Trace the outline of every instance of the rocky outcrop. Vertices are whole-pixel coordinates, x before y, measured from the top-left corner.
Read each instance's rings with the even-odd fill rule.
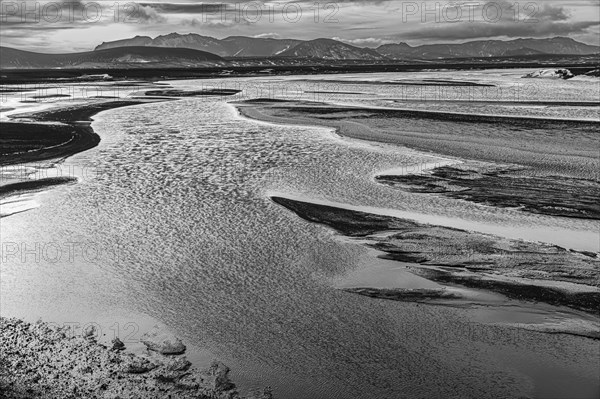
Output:
[[[43,322],[29,323],[16,319],[0,318],[0,397],[24,399],[41,398],[122,398],[148,398],[243,399],[236,390],[236,386],[229,378],[229,367],[215,361],[208,370],[196,370],[184,356],[164,356],[151,351],[146,355],[136,355],[122,351],[124,344],[119,340],[113,341],[113,347],[109,348],[96,342],[93,332],[84,336],[71,336],[67,328],[53,327]],[[273,399],[269,388],[246,399]]]
[[[173,355],[185,353],[186,347],[179,338],[168,332],[163,330],[156,325],[152,330],[143,335],[140,340],[148,349],[165,355]]]

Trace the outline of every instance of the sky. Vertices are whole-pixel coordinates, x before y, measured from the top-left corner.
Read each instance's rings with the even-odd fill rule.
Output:
[[[0,0],[0,45],[26,50],[53,53],[93,50],[95,46],[103,42],[129,38],[137,35],[154,37],[174,32],[182,34],[192,33],[219,38],[237,35],[256,37],[289,38],[304,39],[331,38],[361,47],[376,47],[382,44],[404,42],[413,45],[437,43],[452,43],[492,39],[506,40],[522,37],[538,38],[564,36],[590,44],[600,45],[600,0],[550,0],[528,1],[505,0],[483,1],[396,0],[388,1],[345,0],[336,2],[309,0],[299,1],[197,1],[185,0],[169,1],[151,0],[139,2],[104,0],[95,1],[77,0],[36,1],[28,0]]]

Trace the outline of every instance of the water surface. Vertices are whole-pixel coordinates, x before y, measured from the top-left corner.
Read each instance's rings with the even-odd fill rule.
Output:
[[[371,299],[335,290],[336,283],[373,262],[372,254],[358,245],[340,239],[324,227],[309,224],[269,200],[268,193],[283,192],[324,201],[424,215],[435,215],[504,228],[560,229],[590,236],[596,224],[535,215],[524,215],[515,210],[488,208],[462,201],[404,193],[376,183],[372,177],[379,172],[411,165],[428,165],[445,159],[393,146],[342,139],[326,128],[275,125],[243,119],[225,98],[192,98],[173,102],[149,104],[106,111],[96,117],[93,126],[103,139],[99,146],[65,161],[80,179],[77,185],[63,186],[36,196],[37,208],[2,219],[2,241],[42,249],[2,260],[1,314],[50,321],[99,322],[107,332],[113,324],[137,323],[140,331],[155,322],[164,323],[191,344],[190,352],[201,362],[214,355],[234,369],[233,379],[245,389],[271,384],[279,398],[514,397],[521,395],[552,397],[587,397],[598,392],[598,341],[574,336],[545,334],[487,321],[477,309],[459,309]],[[175,87],[206,87],[207,81],[173,82]],[[352,90],[375,93],[388,88],[365,84]],[[270,78],[279,84],[286,79]]]

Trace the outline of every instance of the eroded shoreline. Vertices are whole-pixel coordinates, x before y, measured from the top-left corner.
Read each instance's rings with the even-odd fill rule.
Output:
[[[308,221],[326,225],[347,237],[360,238],[368,246],[383,252],[382,258],[415,264],[414,273],[437,282],[452,283],[477,288],[485,288],[514,298],[531,300],[572,307],[597,314],[600,303],[600,260],[596,254],[581,253],[552,245],[510,239],[452,228],[419,223],[409,220],[305,202],[283,197],[271,197],[274,202],[294,212],[300,217]],[[542,284],[534,285],[535,281],[569,282],[558,290]],[[590,287],[587,291],[569,291],[569,284]],[[501,281],[493,277],[510,277],[513,281]],[[531,280],[529,285],[523,281]]]
[[[41,322],[31,323],[0,316],[0,397],[13,399],[91,397],[116,398],[159,398],[170,397],[185,398],[272,399],[271,390],[267,388],[242,397],[228,376],[229,368],[216,360],[208,370],[195,369],[184,356],[165,356],[148,351],[144,355],[129,353],[118,339],[111,348],[99,343],[91,336],[73,336],[68,329]],[[49,168],[69,157],[97,146],[101,139],[90,126],[94,115],[113,108],[173,100],[177,97],[186,97],[202,95],[232,95],[238,91],[215,91],[188,94],[179,91],[166,98],[141,98],[94,102],[8,116],[14,121],[0,123],[2,151],[0,165],[5,168],[0,186],[0,200],[6,200],[5,204],[23,194],[41,191],[59,185],[76,183],[78,178],[71,176],[29,178],[36,168]],[[2,216],[8,216],[25,210],[20,210]]]
[[[62,106],[45,110],[9,115],[10,122],[0,122],[0,136],[1,152],[0,167],[8,167],[0,177],[0,199],[24,192],[36,192],[55,185],[75,182],[76,178],[70,176],[36,179],[27,178],[27,172],[23,173],[13,172],[10,167],[40,162],[42,167],[48,167],[78,153],[94,148],[100,143],[100,137],[91,127],[94,115],[107,110],[129,106],[175,100],[179,98],[207,96],[228,96],[237,94],[239,90],[212,89],[208,90],[190,91],[164,89],[166,90],[148,90],[143,93],[148,97],[140,96],[125,99],[117,98],[112,101],[96,100],[72,106]],[[139,82],[140,86],[153,87],[152,82]]]
[[[476,115],[429,111],[373,108],[358,106],[346,106],[312,102],[262,99],[256,99],[234,103],[240,114],[250,119],[279,124],[296,124],[334,128],[342,137],[399,145],[427,153],[501,165],[519,165],[528,169],[531,176],[544,176],[557,175],[562,177],[600,181],[600,163],[596,132],[600,122],[587,120],[545,120],[537,118],[504,116]]]
[[[94,147],[100,142],[100,138],[91,127],[92,116],[100,112],[115,108],[141,104],[145,101],[133,100],[120,100],[87,104],[69,107],[64,107],[31,113],[11,115],[12,122],[0,122],[2,145],[2,166],[42,161],[53,159],[59,160]]]
[[[555,245],[509,238],[448,227],[425,224],[410,220],[324,205],[274,194],[270,199],[308,221],[326,225],[345,237],[358,238],[361,244],[380,251],[379,257],[401,262],[414,274],[441,285],[443,289],[383,289],[366,286],[343,288],[347,292],[382,299],[446,305],[465,300],[454,288],[484,290],[511,300],[576,309],[597,317],[600,304],[599,258],[597,252],[577,251]],[[599,210],[595,202],[580,192],[582,187],[592,188],[592,196],[600,187],[597,180],[589,174],[598,160],[571,145],[563,154],[552,153],[553,159],[530,162],[529,155],[536,157],[539,152],[523,152],[509,159],[489,157],[487,151],[470,161],[468,147],[478,139],[470,135],[466,141],[438,151],[433,141],[424,146],[412,145],[410,140],[418,138],[419,133],[407,140],[404,135],[391,132],[400,126],[397,121],[419,119],[438,121],[441,116],[435,113],[372,109],[300,102],[257,99],[234,104],[242,116],[270,123],[332,127],[341,136],[357,139],[385,142],[463,159],[457,168],[440,166],[396,176],[392,173],[375,176],[375,181],[401,190],[432,195],[444,195],[493,207],[519,208],[520,212],[537,213],[555,217],[592,220],[597,219]],[[479,116],[467,117],[455,115],[456,122],[488,125],[495,123],[517,129],[536,130],[526,140],[535,141],[535,133],[547,128],[560,131],[565,125],[588,138],[597,122],[550,121],[541,123],[537,120],[505,117],[491,120]],[[579,161],[561,176],[549,174],[553,163],[560,164],[573,159]],[[488,138],[492,146],[499,146],[509,138],[494,140]],[[582,336],[597,338],[592,330]],[[423,137],[426,144],[431,136],[424,133]]]

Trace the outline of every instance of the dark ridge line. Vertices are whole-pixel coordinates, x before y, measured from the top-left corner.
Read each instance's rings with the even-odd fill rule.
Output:
[[[84,121],[89,122],[93,121],[92,117],[101,112],[107,110],[126,106],[142,104],[142,101],[124,100],[119,100],[115,101],[112,101],[96,103],[92,103],[79,106],[53,109],[30,113],[22,113],[8,116],[12,119],[19,119],[28,118],[38,121],[73,123]]]
[[[86,104],[81,106],[44,111],[37,113],[10,115],[10,119],[30,119],[35,122],[0,122],[0,166],[24,164],[38,161],[55,160],[59,162],[73,155],[87,150],[96,147],[100,141],[99,135],[95,133],[91,126],[92,116],[102,111],[115,108],[146,103],[142,101],[121,100],[94,104]],[[4,198],[14,194],[25,192],[33,192],[58,185],[72,183],[78,180],[73,177],[55,177],[0,185],[0,197]],[[34,123],[37,122],[59,122],[56,124]],[[5,217],[25,211],[20,211],[5,215]]]
[[[448,285],[456,285],[471,288],[477,288],[499,293],[513,299],[534,302],[541,302],[556,306],[565,306],[587,312],[596,315],[600,315],[600,292],[567,292],[558,288],[486,279],[479,276],[470,277],[464,276],[457,276],[448,271],[436,270],[422,267],[418,264],[428,260],[416,256],[411,252],[399,252],[399,258],[395,257],[394,248],[383,248],[375,244],[365,244],[385,252],[383,258],[413,263],[414,274],[421,276],[432,281]],[[459,232],[467,231],[448,227],[430,225],[399,218],[373,214],[336,207],[300,201],[272,195],[271,200],[275,203],[293,212],[299,217],[310,222],[327,225],[345,236],[357,238],[363,238],[379,232],[390,231],[401,233],[416,228],[442,228]],[[456,264],[454,268],[463,267],[467,268],[471,265]],[[554,247],[566,251],[563,247]]]
[[[559,106],[600,106],[600,102],[578,101],[499,101],[472,99],[463,100],[441,99],[409,99],[411,98],[404,99],[390,98],[389,100],[399,103],[408,102],[413,103],[417,102],[424,103],[454,103],[477,104],[509,105],[536,105]]]
[[[503,281],[487,279],[479,277],[459,276],[440,270],[427,269],[415,267],[415,274],[436,282],[448,284],[454,284],[469,288],[482,289],[502,294],[509,298],[524,301],[541,302],[556,306],[566,306],[575,309],[581,310],[595,315],[600,316],[600,292],[574,292],[570,293],[557,288]]]
[[[427,305],[452,307],[457,308],[463,308],[469,306],[461,303],[457,304],[451,301],[463,299],[460,295],[449,293],[443,294],[442,290],[428,289],[411,290],[399,289],[387,289],[364,287],[355,287],[351,288],[342,288],[341,291],[354,294],[365,296],[370,298],[403,302],[410,302]],[[561,334],[568,335],[596,340],[600,340],[600,331],[595,334],[585,334],[567,331],[538,330],[534,329],[528,329],[529,331],[547,334]],[[437,302],[445,300],[449,302]],[[508,324],[509,328],[512,325]]]
[[[53,177],[51,178],[46,178],[28,181],[24,181],[20,182],[12,183],[0,186],[0,198],[7,197],[14,194],[21,192],[28,191],[28,192],[40,190],[51,186],[69,183],[77,181],[77,178],[71,177]]]
[[[243,90],[233,89],[216,89],[194,90],[190,91],[180,90],[172,90],[169,89],[165,90],[150,90],[143,93],[147,96],[154,96],[177,97],[183,97],[206,96],[227,96],[234,95],[241,92]]]
[[[511,174],[511,170],[502,169],[491,171],[465,170],[447,166],[433,168],[427,173],[400,175],[377,175],[374,180],[385,185],[413,193],[434,194],[498,208],[518,208],[524,212],[576,219],[600,220],[600,205],[596,204],[600,193],[600,185],[598,181],[587,179],[564,178],[557,176],[522,176]]]
[[[547,119],[531,117],[519,117],[500,115],[489,115],[471,114],[417,110],[388,109],[348,106],[327,105],[322,107],[316,106],[298,105],[296,106],[274,106],[275,109],[283,109],[291,112],[304,113],[311,113],[316,115],[317,118],[319,114],[331,114],[351,112],[363,112],[373,114],[368,117],[379,117],[394,116],[407,117],[413,119],[422,119],[437,120],[446,122],[450,121],[457,122],[471,122],[485,124],[493,124],[502,123],[528,127],[532,125],[536,128],[555,126],[559,128],[565,125],[573,126],[592,127],[596,127],[600,126],[600,121],[586,120],[554,119]]]
[[[392,289],[365,287],[353,287],[351,288],[343,288],[340,290],[347,292],[380,299],[392,300],[408,302],[428,303],[429,300],[453,300],[462,299],[462,296],[455,293],[448,292],[443,289]],[[433,304],[439,304],[435,302],[430,302]]]
[[[87,104],[83,106],[29,113],[10,115],[11,119],[16,120],[28,118],[33,122],[0,122],[0,141],[2,145],[2,158],[0,162],[0,166],[19,164],[52,159],[64,159],[75,154],[96,147],[101,140],[91,127],[92,116],[102,111],[125,106],[142,104],[142,101],[122,101],[106,102],[98,104]],[[39,144],[42,137],[47,141],[49,145]],[[36,122],[59,122],[63,124],[45,124]]]
[[[400,80],[396,81],[374,81],[352,80],[346,80],[324,79],[317,82],[330,83],[334,83],[344,85],[352,84],[400,86],[419,86],[442,87],[498,87],[493,84],[480,83],[467,81],[432,80],[424,80],[420,81],[416,80],[411,81],[409,80],[404,81]]]

